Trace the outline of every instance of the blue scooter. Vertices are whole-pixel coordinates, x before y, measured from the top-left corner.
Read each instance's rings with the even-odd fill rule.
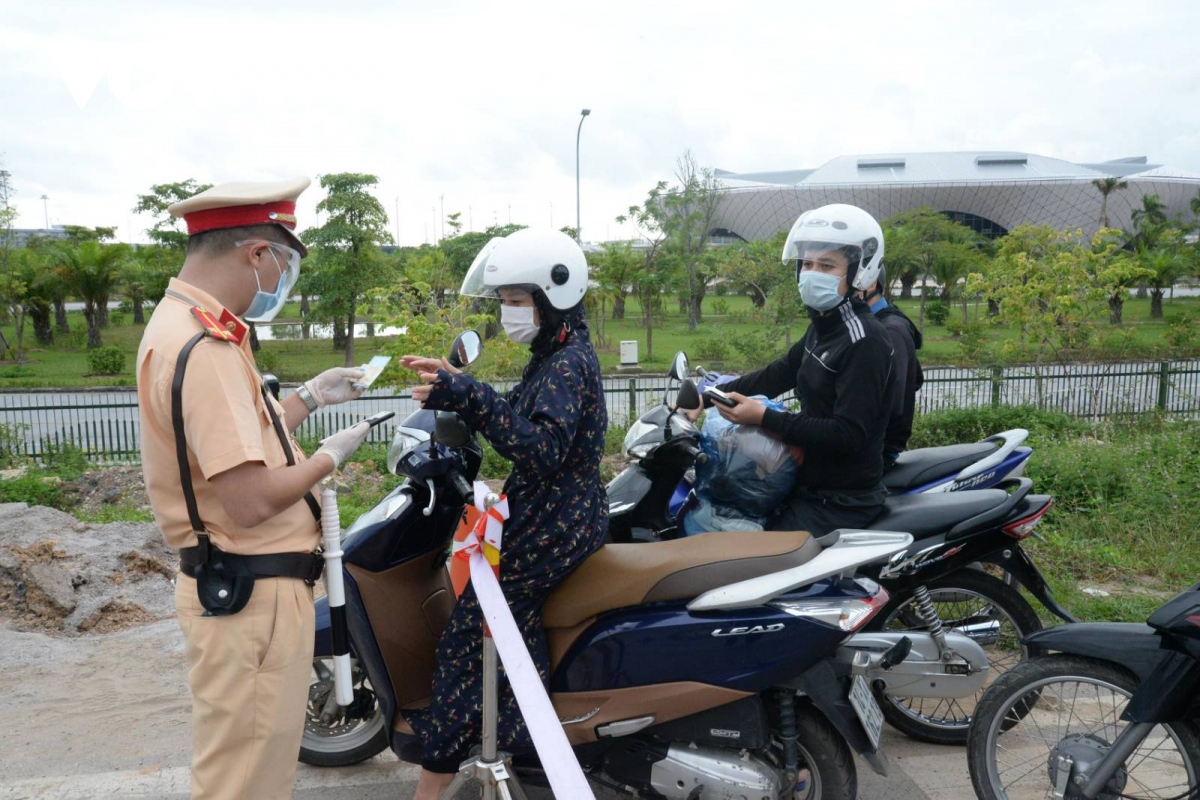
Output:
[[[1043,576],[1022,545],[1051,505],[1051,497],[1031,493],[1032,483],[1021,475],[1032,450],[1022,445],[1028,433],[1018,428],[979,443],[905,452],[885,478],[891,491],[880,517],[865,528],[907,531],[917,537],[911,549],[894,564],[872,573],[892,595],[888,607],[869,624],[869,630],[967,633],[986,648],[993,675],[1006,670],[1031,653],[1020,641],[1043,627],[1037,613],[1017,589],[1024,588],[1054,615],[1068,622],[1077,620],[1055,600]],[[671,382],[667,384],[662,404],[648,410],[630,428],[624,444],[632,463],[609,484],[610,536],[617,542],[650,542],[675,539],[682,530],[683,517],[695,498],[693,465],[706,457],[700,448],[700,431],[670,401]],[[973,707],[981,693],[923,697],[886,680],[878,695],[888,722],[911,737],[940,744],[965,744]],[[689,362],[682,351],[673,360],[668,380],[688,387]],[[701,386],[719,385],[731,378],[697,368]],[[992,564],[1004,573],[1003,580],[977,567]],[[938,645],[935,655],[951,659],[954,648]]]
[[[887,763],[879,747],[882,716],[870,687],[890,674],[912,682],[943,674],[943,664],[905,664],[910,651],[929,648],[928,635],[895,635],[859,650],[847,644],[889,600],[885,589],[855,573],[867,565],[893,563],[914,541],[907,533],[839,532],[819,542],[803,533],[707,534],[672,542],[604,546],[552,594],[543,609],[552,665],[549,691],[569,740],[590,779],[628,793],[670,798],[745,796],[775,800],[850,800],[856,796],[855,752],[882,773]],[[324,765],[355,763],[388,746],[405,760],[420,754],[404,713],[429,704],[436,644],[455,602],[445,562],[483,456],[477,438],[455,413],[418,411],[401,424],[389,456],[389,467],[406,479],[346,531],[342,545],[347,619],[356,672],[353,703],[338,705],[327,663],[332,652],[327,603],[317,601],[317,640],[302,761]],[[512,762],[524,782],[537,782],[537,759],[525,753]],[[968,636],[950,633],[953,644],[978,662],[983,653]],[[986,667],[960,679],[983,685]]]

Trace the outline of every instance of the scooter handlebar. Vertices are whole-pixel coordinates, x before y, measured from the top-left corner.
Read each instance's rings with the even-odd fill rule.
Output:
[[[450,475],[453,486],[459,493],[465,502],[470,503],[474,502],[474,490],[470,483],[460,474],[456,471],[452,471]]]

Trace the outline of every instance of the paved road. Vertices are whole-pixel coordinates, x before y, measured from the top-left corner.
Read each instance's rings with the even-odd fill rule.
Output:
[[[174,621],[167,621],[116,634],[65,638],[0,629],[0,716],[10,722],[0,728],[0,800],[150,800],[183,800],[188,797],[189,709],[181,637]],[[913,743],[888,731],[886,746],[893,768],[891,777],[882,779],[859,761],[860,799],[873,800],[964,800],[971,796],[962,750]],[[341,769],[319,769],[300,765],[295,795],[298,800],[375,800],[408,800],[415,785],[416,769],[385,754],[359,766]],[[531,797],[550,798],[545,791],[531,793]],[[597,800],[615,795],[598,792]]]

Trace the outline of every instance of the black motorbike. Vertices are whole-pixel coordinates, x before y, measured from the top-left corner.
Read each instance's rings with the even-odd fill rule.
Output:
[[[917,647],[932,651],[916,653],[909,664],[942,661],[945,671],[942,687],[909,683],[895,670],[872,681],[886,719],[893,727],[914,738],[940,744],[965,744],[974,707],[983,691],[979,653],[960,652],[945,638],[948,632],[966,635],[982,648],[987,657],[983,666],[993,679],[1033,653],[1021,640],[1043,628],[1037,613],[1019,591],[1022,587],[1058,618],[1071,623],[1077,620],[1055,600],[1041,572],[1022,546],[1052,505],[1052,497],[1032,493],[1031,479],[1020,477],[1003,479],[992,488],[932,493],[894,494],[885,500],[883,513],[865,529],[911,533],[916,539],[908,550],[868,573],[887,589],[892,600],[855,640],[855,645],[868,645],[870,632],[916,631],[930,634]],[[615,542],[654,541],[678,537],[680,515],[669,510],[682,478],[704,455],[699,446],[699,431],[679,409],[694,406],[695,386],[687,380],[688,360],[681,352],[672,362],[669,379],[680,383],[679,395],[671,402],[668,383],[662,404],[648,411],[632,425],[625,439],[625,451],[637,461],[609,484],[610,534]],[[963,685],[974,676],[979,690],[963,693]],[[881,653],[893,642],[885,635],[877,648]]]
[[[1002,676],[985,693],[971,725],[968,752],[970,775],[979,799],[1054,798],[1058,800],[1114,800],[1130,798],[1189,800],[1200,798],[1200,582],[1168,602],[1152,614],[1145,624],[1105,623],[1071,624],[1047,629],[1027,638],[1027,646],[1056,653],[1028,660]]]

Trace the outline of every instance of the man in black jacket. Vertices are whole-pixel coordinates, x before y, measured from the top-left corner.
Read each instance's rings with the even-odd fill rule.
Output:
[[[876,285],[884,248],[881,227],[868,213],[852,205],[834,204],[806,212],[795,223],[784,247],[783,262],[796,261],[799,290],[812,322],[804,337],[784,357],[723,387],[736,404],[715,406],[722,416],[734,423],[760,426],[796,449],[799,464],[796,488],[768,526],[772,530],[806,530],[818,537],[841,527],[858,527],[869,524],[880,512],[886,492],[882,485],[884,440],[890,414],[894,380],[892,346],[885,330],[856,292]],[[799,412],[772,411],[747,396],[757,394],[775,397],[794,389],[801,405]]]
[[[887,284],[886,265],[880,267],[879,279],[872,290],[860,293],[871,311],[882,324],[889,337],[894,352],[893,363],[895,379],[890,417],[885,437],[884,452],[885,471],[893,466],[899,454],[905,450],[911,434],[915,410],[915,395],[923,384],[923,371],[916,354],[923,344],[922,334],[901,310],[887,301],[885,294]]]

